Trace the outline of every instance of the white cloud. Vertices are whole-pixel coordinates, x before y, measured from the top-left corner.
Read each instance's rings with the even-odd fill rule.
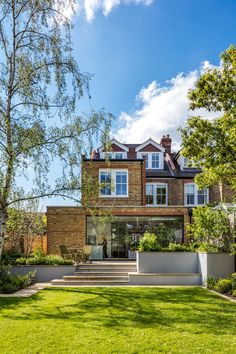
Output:
[[[199,69],[192,71],[185,75],[182,73],[168,81],[161,88],[156,81],[151,82],[148,86],[141,89],[136,98],[136,100],[141,107],[137,109],[131,115],[125,112],[121,112],[118,122],[119,129],[113,130],[112,135],[120,141],[130,143],[136,143],[143,142],[150,137],[158,141],[159,141],[162,136],[169,133],[173,141],[173,145],[176,150],[180,147],[180,137],[177,128],[183,126],[190,115],[200,115],[207,119],[211,119],[216,116],[216,113],[212,114],[204,110],[196,110],[192,112],[188,110],[188,103],[187,94],[190,88],[191,89],[201,73],[212,66],[208,62],[204,62]]]
[[[84,14],[88,22],[91,22],[95,17],[96,12],[100,11],[106,16],[116,7],[122,4],[126,5],[133,4],[138,5],[142,4],[143,5],[148,6],[152,4],[154,0],[67,0],[61,1],[63,0],[57,0],[56,8],[60,10],[67,18],[71,20],[75,13],[80,14]]]
[[[81,4],[84,9],[86,18],[88,22],[91,22],[95,17],[96,12],[98,11],[102,11],[102,12],[106,17],[112,10],[112,9],[122,4],[128,5],[129,4],[135,4],[137,5],[142,4],[146,6],[148,6],[152,4],[154,0],[81,0]]]

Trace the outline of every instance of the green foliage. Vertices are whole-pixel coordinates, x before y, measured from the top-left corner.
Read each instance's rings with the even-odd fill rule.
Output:
[[[166,247],[161,245],[160,241],[163,241],[163,237],[159,238],[157,234],[146,232],[145,233],[144,235],[139,242],[138,251],[143,252],[185,252],[192,251],[192,248],[188,245],[183,244],[169,243]],[[166,242],[161,243],[166,245]]]
[[[193,223],[188,225],[188,234],[192,240],[199,243],[201,251],[217,252],[224,251],[229,251],[230,249],[231,236],[230,235],[230,225],[229,220],[226,214],[221,210],[212,208],[208,206],[202,206],[193,209]]]
[[[232,291],[232,284],[231,279],[219,279],[214,287],[214,290],[220,293],[226,294],[230,294]]]
[[[8,208],[7,212],[6,233],[5,237],[8,241],[8,245],[13,249],[17,250],[26,256],[28,256],[32,249],[35,240],[35,236],[42,236],[46,234],[46,217],[45,213],[39,212],[39,204],[38,200],[31,200],[27,201],[21,202],[16,203],[14,208]]]
[[[140,240],[138,248],[138,251],[143,252],[152,252],[159,251],[161,250],[161,246],[159,245],[157,241],[157,237],[155,234],[147,232],[145,232],[143,236]]]
[[[217,283],[217,279],[215,277],[211,276],[212,277],[208,277],[207,280],[207,288],[211,290],[213,290],[215,287]]]
[[[22,257],[15,260],[15,264],[20,265],[71,265],[73,264],[73,260],[68,259],[64,259],[60,256],[56,255],[50,255],[46,256],[38,255],[37,256],[26,258]]]
[[[168,246],[167,250],[169,251],[178,252],[186,252],[193,251],[190,245],[184,244],[170,243]]]
[[[235,60],[236,54],[236,47],[230,46],[221,56],[221,66],[207,69],[201,76],[195,85],[195,89],[189,91],[190,109],[194,110],[203,108],[211,112],[220,112],[221,116],[217,113],[217,117],[213,120],[209,120],[194,116],[188,119],[186,127],[181,130],[181,134],[183,147],[182,154],[194,162],[194,164],[202,168],[203,172],[196,176],[196,181],[200,188],[204,188],[219,182],[226,183],[236,190],[236,146],[235,142],[236,130],[236,64]]]
[[[174,243],[175,241],[175,234],[173,228],[172,228],[167,225],[160,223],[159,225],[155,226],[148,226],[150,227],[146,230],[150,233],[155,234],[157,239],[157,243],[162,247],[168,247],[169,243]]]
[[[1,264],[5,265],[12,264],[10,265],[15,264],[16,259],[22,256],[22,254],[14,250],[4,250],[3,254],[2,252]]]
[[[21,289],[29,286],[33,281],[35,276],[35,272],[29,272],[25,275],[11,274],[10,269],[8,266],[1,266],[0,269],[0,292],[3,293],[12,293]]]
[[[236,298],[236,291],[235,289],[232,293],[232,296]]]

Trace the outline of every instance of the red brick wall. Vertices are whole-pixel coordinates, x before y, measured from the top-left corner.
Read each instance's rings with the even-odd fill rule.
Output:
[[[158,152],[162,151],[158,149],[158,148],[151,144],[148,144],[148,145],[143,148],[144,149],[138,150],[141,152]]]
[[[60,254],[59,246],[64,245],[72,247],[82,248],[86,241],[86,212],[84,208],[80,207],[48,207],[47,212],[47,218],[48,250],[48,254]],[[122,207],[112,208],[111,212],[115,215],[120,216],[183,216],[185,228],[189,220],[188,213],[188,209],[183,207],[165,207],[161,208],[155,207]]]
[[[96,204],[99,206],[124,206],[128,205],[133,206],[139,206],[143,205],[145,193],[145,165],[143,161],[128,161],[122,160],[120,161],[110,161],[109,163],[105,161],[96,161],[92,162],[92,168],[90,163],[86,161],[83,162],[83,170],[88,171],[92,174],[95,181],[99,181],[99,169],[128,169],[128,197],[120,197],[116,198],[108,197],[101,197],[96,200]],[[87,169],[90,168],[90,170]]]

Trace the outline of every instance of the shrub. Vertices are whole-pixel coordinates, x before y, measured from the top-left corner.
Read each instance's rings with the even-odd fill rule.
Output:
[[[232,291],[232,286],[231,279],[219,279],[215,286],[214,285],[214,290],[215,290],[220,293],[226,294],[230,294]]]
[[[16,264],[21,265],[72,265],[73,263],[73,261],[69,259],[64,259],[60,256],[56,255],[49,255],[47,256],[38,256],[26,258],[21,257],[21,258],[16,259]]]
[[[201,246],[200,250],[208,252],[226,252],[230,251],[230,247],[232,242],[232,237],[230,234],[230,225],[228,216],[221,210],[212,208],[208,206],[200,206],[193,209],[193,223],[188,225],[188,229],[189,237],[195,242],[200,242]]]
[[[157,237],[155,234],[147,232],[145,232],[143,237],[141,239],[138,248],[139,251],[144,252],[148,252],[159,251],[161,250],[161,246],[159,245],[157,241]]]
[[[28,286],[33,283],[33,281],[35,277],[35,272],[29,272],[25,275],[11,274],[10,269],[8,266],[1,266],[0,269],[0,292],[3,293],[12,293]]]
[[[14,264],[17,258],[21,257],[21,254],[18,252],[14,250],[4,250],[2,254],[1,261],[1,262],[3,265]]]
[[[215,288],[217,282],[216,278],[212,276],[213,277],[208,277],[207,280],[207,288],[211,290]]]
[[[236,273],[234,273],[230,276],[232,288],[233,291],[236,290]]]
[[[168,247],[169,252],[170,251],[177,252],[187,252],[192,250],[190,246],[189,248],[189,246],[184,244],[170,243]]]
[[[232,294],[232,296],[236,298],[236,290],[234,290]]]
[[[175,242],[175,234],[173,228],[162,223],[158,224],[160,225],[154,226],[150,226],[147,231],[148,233],[157,235],[156,236],[157,242],[158,243],[160,247],[168,247],[169,244]]]

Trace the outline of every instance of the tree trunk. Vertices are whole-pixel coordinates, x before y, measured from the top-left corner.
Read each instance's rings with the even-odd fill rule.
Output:
[[[3,248],[5,237],[6,228],[7,214],[6,209],[1,209],[0,212],[0,262],[1,260]]]

